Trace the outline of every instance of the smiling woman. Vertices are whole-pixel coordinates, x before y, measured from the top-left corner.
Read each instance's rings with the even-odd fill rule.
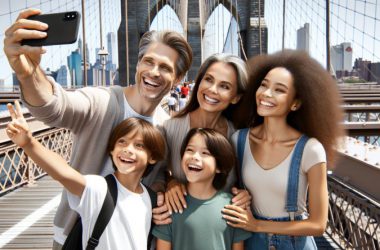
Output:
[[[323,234],[327,220],[328,199],[326,170],[328,164],[332,164],[335,153],[333,148],[344,133],[340,124],[343,118],[340,106],[338,89],[334,80],[327,71],[306,53],[294,51],[286,51],[271,55],[259,56],[252,59],[249,64],[250,70],[249,86],[237,113],[244,128],[236,132],[232,138],[238,153],[240,169],[240,181],[250,192],[253,198],[251,210],[244,210],[233,205],[224,207],[223,216],[231,226],[253,232],[253,236],[245,243],[246,249],[267,249],[272,247],[283,250],[290,249],[317,249],[312,236]]]

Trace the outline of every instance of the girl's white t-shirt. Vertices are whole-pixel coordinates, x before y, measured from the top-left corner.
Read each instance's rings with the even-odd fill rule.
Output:
[[[272,169],[266,170],[261,167],[255,160],[251,152],[249,141],[249,132],[247,135],[244,151],[242,175],[244,184],[253,197],[252,204],[252,208],[254,213],[261,216],[274,218],[275,217],[286,217],[290,215],[285,209],[287,193],[288,177],[292,155],[293,155],[294,149],[291,152],[282,162]],[[307,188],[308,188],[307,173],[310,169],[312,167],[319,163],[326,163],[326,153],[321,143],[316,138],[310,138],[307,142],[305,146],[301,162],[299,178],[298,201],[299,212],[295,214],[301,214],[307,212],[306,204]],[[238,132],[233,133],[232,140],[236,150]]]

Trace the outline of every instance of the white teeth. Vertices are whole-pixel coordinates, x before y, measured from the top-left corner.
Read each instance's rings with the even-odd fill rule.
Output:
[[[152,86],[157,87],[159,86],[159,84],[153,81],[148,79],[144,79],[145,83],[146,83]]]
[[[192,170],[192,169],[197,170],[202,170],[202,167],[197,165],[191,164],[190,165],[189,163],[188,168]]]
[[[125,158],[121,156],[120,155],[119,159],[124,162],[129,163],[133,163],[134,161],[134,160],[127,158]]]
[[[273,107],[274,105],[272,103],[264,101],[261,101],[260,104],[264,106]]]
[[[212,103],[218,103],[219,101],[215,99],[211,98],[206,95],[204,95],[205,100]]]

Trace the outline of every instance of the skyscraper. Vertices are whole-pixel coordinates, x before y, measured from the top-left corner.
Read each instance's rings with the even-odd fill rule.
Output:
[[[370,75],[370,79],[368,80],[373,81],[379,83],[380,83],[380,62],[375,62],[377,63],[372,63],[369,65]]]
[[[331,49],[331,63],[334,71],[351,71],[352,69],[352,50],[351,43],[345,42],[338,45],[332,46]]]
[[[371,64],[371,61],[367,60],[363,60],[362,58],[357,58],[354,63],[354,67],[356,70],[358,74],[359,78],[366,80],[364,81],[369,81],[370,79],[369,65]]]
[[[297,30],[297,50],[302,50],[307,52],[308,53],[309,53],[310,33],[310,27],[309,23],[305,23],[304,26]]]
[[[108,54],[108,59],[107,61],[111,62],[111,64],[117,65],[118,60],[117,55],[117,51],[116,36],[114,32],[109,32],[107,35],[107,47],[109,55]]]
[[[69,88],[71,87],[71,79],[68,67],[66,65],[62,65],[58,71],[57,76],[57,77],[56,81],[63,86],[67,86],[65,87]]]
[[[70,71],[70,73],[73,85],[76,86],[81,86],[82,84],[82,74],[81,59],[81,55],[80,55],[78,50],[74,51],[67,57],[67,64]]]
[[[78,50],[80,55],[83,56],[83,43],[81,38],[78,38]]]

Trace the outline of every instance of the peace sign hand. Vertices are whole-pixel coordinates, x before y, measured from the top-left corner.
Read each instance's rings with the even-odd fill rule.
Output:
[[[12,104],[8,103],[7,107],[10,113],[12,120],[7,126],[6,132],[9,138],[16,144],[20,147],[24,147],[28,144],[29,144],[32,138],[32,134],[31,133],[28,125],[22,113],[20,105],[18,101],[15,101],[16,111],[14,108]]]

